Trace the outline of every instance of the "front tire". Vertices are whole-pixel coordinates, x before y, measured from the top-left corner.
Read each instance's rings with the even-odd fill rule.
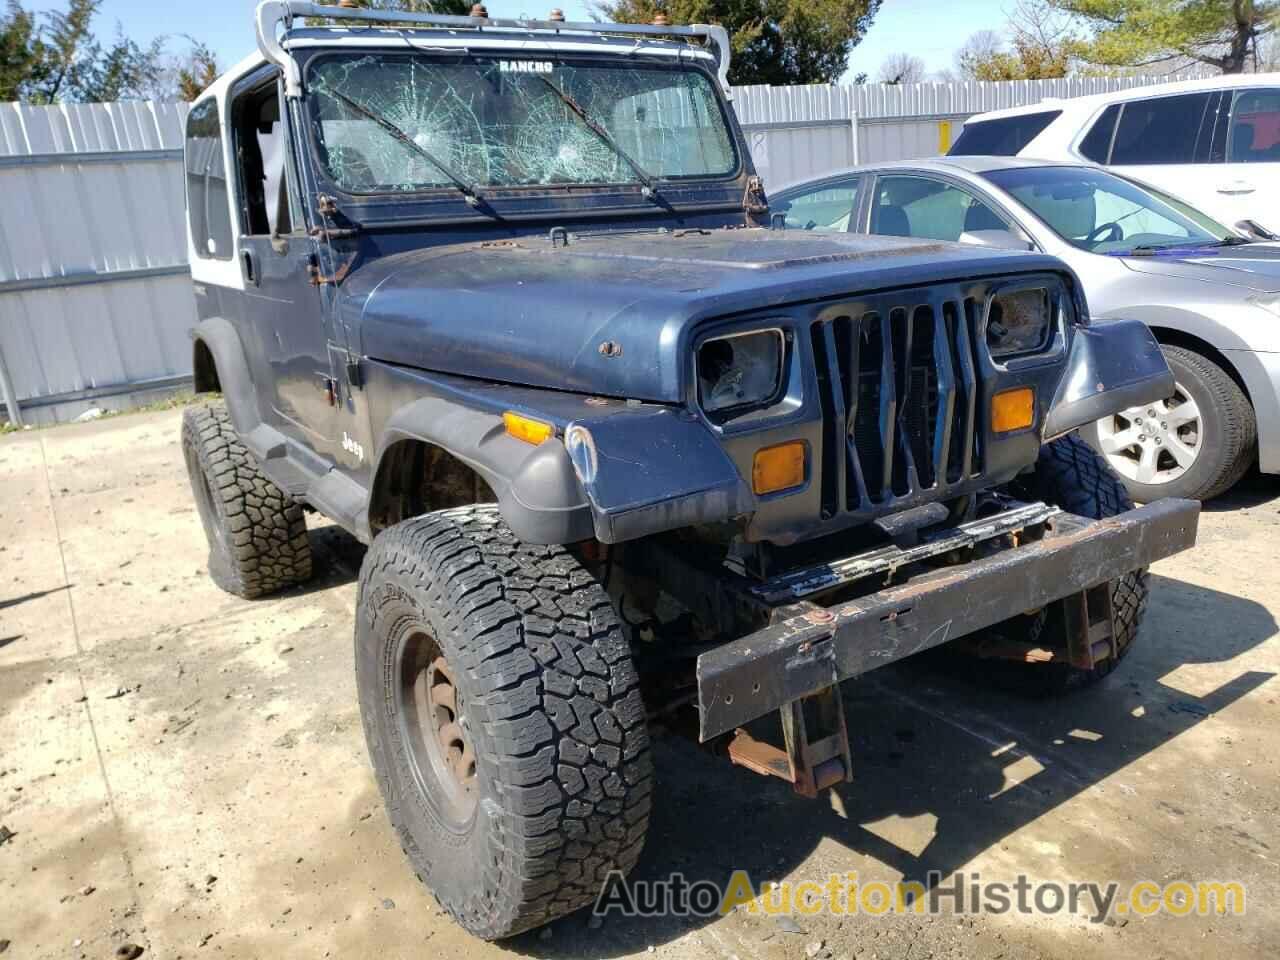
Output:
[[[1208,500],[1230,489],[1250,467],[1256,455],[1256,416],[1243,390],[1221,366],[1204,356],[1181,347],[1165,346],[1162,350],[1176,381],[1175,395],[1158,402],[1130,408],[1089,425],[1082,432],[1121,477],[1132,499],[1145,503],[1168,497]]]
[[[1065,436],[1042,446],[1034,471],[1015,480],[1010,491],[1022,500],[1044,502],[1080,516],[1101,519],[1133,509],[1133,503],[1119,477],[1108,466],[1104,458],[1076,435]],[[1112,597],[1115,622],[1117,656],[1100,661],[1090,670],[1083,670],[1057,660],[1046,664],[1014,665],[1019,688],[1042,694],[1056,694],[1093,684],[1114,670],[1135,644],[1148,599],[1148,574],[1145,568],[1127,574],[1112,582]],[[1035,614],[1019,617],[994,629],[1007,638],[1036,645],[1061,633],[1061,604],[1054,603]]]
[[[525,545],[512,535],[493,505],[443,510],[405,521],[378,534],[361,567],[356,626],[356,670],[362,715],[370,756],[391,822],[417,874],[460,925],[481,939],[499,939],[533,928],[593,902],[611,870],[630,871],[639,856],[648,823],[652,774],[645,713],[629,648],[609,598],[598,582],[562,547]]]

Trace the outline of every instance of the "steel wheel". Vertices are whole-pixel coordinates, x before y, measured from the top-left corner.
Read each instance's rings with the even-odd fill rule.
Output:
[[[1203,418],[1199,407],[1180,382],[1170,398],[1150,404],[1129,408],[1097,422],[1098,443],[1109,464],[1125,479],[1148,485],[1166,484],[1178,480],[1195,462],[1204,444]]]
[[[437,805],[441,818],[460,830],[471,818],[476,808],[477,794],[475,754],[465,728],[462,699],[450,667],[433,638],[421,630],[413,630],[404,638],[397,689],[405,745],[421,790]]]

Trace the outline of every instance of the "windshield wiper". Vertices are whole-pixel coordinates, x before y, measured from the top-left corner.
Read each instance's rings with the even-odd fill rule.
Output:
[[[1230,247],[1249,244],[1257,241],[1250,238],[1239,236],[1230,236],[1207,245],[1213,247]]]
[[[468,204],[474,208],[481,208],[483,199],[474,187],[460,176],[448,165],[419,144],[402,129],[390,121],[380,116],[334,88],[325,93],[338,98],[352,109],[376,123],[395,139],[411,149],[434,166],[449,179],[452,184],[463,194]]]
[[[637,163],[613,138],[599,123],[589,116],[581,105],[546,76],[538,75],[537,78],[553,91],[562,102],[566,104],[577,118],[603,143],[630,167],[637,179],[643,186],[642,195],[651,199],[656,196],[656,180]]]

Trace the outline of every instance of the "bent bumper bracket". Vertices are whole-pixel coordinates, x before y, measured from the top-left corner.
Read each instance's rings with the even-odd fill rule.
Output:
[[[1168,499],[1098,521],[1063,513],[1053,518],[1043,538],[965,564],[943,568],[873,594],[825,608],[808,602],[796,605],[789,616],[761,630],[700,655],[697,666],[699,737],[704,741],[843,680],[1006,620],[1020,613],[1083,592],[1194,545],[1200,507],[1196,501]]]

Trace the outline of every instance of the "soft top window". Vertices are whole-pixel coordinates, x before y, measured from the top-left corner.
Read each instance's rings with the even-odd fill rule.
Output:
[[[188,115],[186,126],[185,159],[188,220],[192,243],[197,256],[201,258],[229,259],[232,255],[232,231],[227,180],[223,155],[222,134],[215,100],[210,98],[194,106]]]
[[[1061,114],[1060,110],[1048,111],[966,123],[960,136],[947,153],[953,156],[1015,156]]]
[[[469,55],[451,59],[426,55],[373,54],[361,56],[326,56],[313,63],[308,74],[309,100],[322,163],[339,188],[352,193],[414,192],[454,185],[513,187],[542,185],[635,183],[641,180],[632,164],[650,178],[669,179],[728,176],[737,170],[737,156],[710,77],[689,65],[604,64]]]

